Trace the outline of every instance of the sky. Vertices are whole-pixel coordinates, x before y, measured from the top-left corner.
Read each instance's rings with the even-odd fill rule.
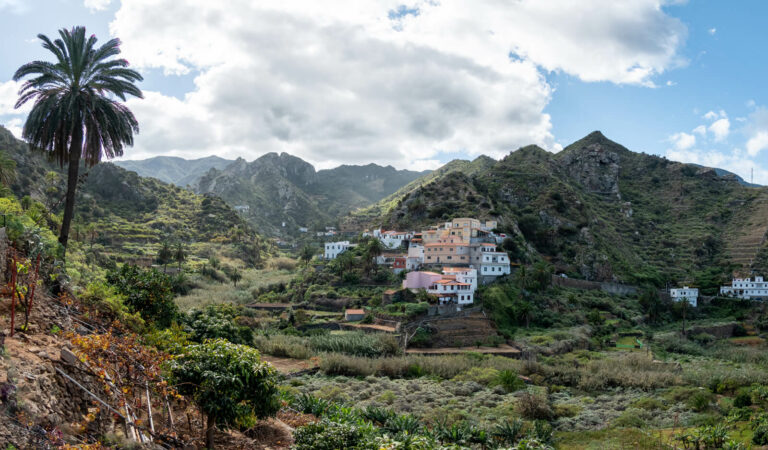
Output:
[[[195,158],[211,155],[250,160],[271,151],[292,153],[322,168],[370,162],[415,170],[432,169],[455,158],[473,158],[481,154],[499,158],[524,145],[536,144],[555,152],[595,130],[632,150],[725,169],[768,185],[768,60],[762,53],[768,42],[768,2],[757,0],[579,0],[263,0],[0,0],[0,122],[19,137],[28,108],[14,109],[20,83],[12,80],[14,71],[27,61],[52,58],[35,37],[39,32],[54,37],[60,28],[83,24],[102,41],[119,36],[124,57],[143,75],[144,98],[127,100],[142,128],[125,160],[167,155]]]

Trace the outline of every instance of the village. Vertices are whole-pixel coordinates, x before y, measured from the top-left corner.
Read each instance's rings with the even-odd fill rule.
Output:
[[[473,304],[478,284],[487,284],[502,276],[510,274],[512,264],[506,252],[498,251],[497,247],[507,236],[493,232],[497,225],[495,221],[482,222],[473,218],[458,218],[421,231],[405,231],[365,230],[361,236],[379,240],[386,251],[376,257],[376,264],[390,268],[396,274],[406,272],[402,287],[413,291],[422,290],[436,297],[439,305],[454,304],[459,311],[461,306]],[[333,261],[339,254],[356,245],[347,241],[325,242],[323,259]],[[441,273],[426,271],[420,269],[439,269]]]
[[[511,273],[519,264],[512,262],[506,252],[500,251],[498,247],[507,236],[496,232],[497,221],[482,222],[474,218],[456,218],[449,222],[440,223],[422,231],[402,231],[377,229],[363,231],[361,237],[378,239],[386,251],[376,257],[376,264],[389,268],[396,274],[405,273],[402,288],[415,292],[422,290],[435,297],[440,305],[456,305],[456,310],[461,310],[462,306],[472,305],[478,284],[488,284],[500,277]],[[749,300],[768,300],[768,284],[761,275],[754,278],[735,275],[730,285],[720,286],[720,296]],[[697,287],[684,286],[665,290],[663,294],[676,302],[685,301],[691,307],[697,307],[700,295]],[[333,260],[345,251],[357,245],[348,240],[325,242],[322,258],[327,261]],[[324,232],[318,232],[318,236],[333,237],[337,235],[335,228],[330,227]],[[555,276],[567,278],[563,273]]]

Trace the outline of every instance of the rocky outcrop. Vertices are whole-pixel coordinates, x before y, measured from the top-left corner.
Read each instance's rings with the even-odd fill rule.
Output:
[[[561,165],[569,176],[578,182],[589,192],[606,195],[617,199],[621,198],[618,181],[620,164],[620,157],[618,153],[610,149],[601,139],[607,141],[598,131],[587,137],[587,139],[593,138],[594,142],[589,143],[583,147],[574,149],[564,154],[560,160]]]

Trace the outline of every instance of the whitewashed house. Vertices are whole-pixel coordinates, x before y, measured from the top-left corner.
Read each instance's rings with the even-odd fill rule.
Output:
[[[720,294],[724,296],[734,297],[743,299],[760,300],[764,300],[768,299],[768,282],[764,281],[763,276],[755,276],[753,281],[751,278],[733,278],[730,286],[722,286],[720,289]]]
[[[308,232],[308,228],[306,227],[300,227],[299,226],[298,231],[302,233],[306,233]]]
[[[412,233],[407,232],[395,231],[387,231],[375,230],[379,232],[377,238],[380,240],[383,246],[389,249],[393,249],[400,248],[404,242],[408,240],[412,237]]]
[[[696,307],[699,294],[698,288],[691,288],[687,286],[682,287],[684,288],[674,288],[670,289],[670,296],[674,302],[680,302],[686,299],[691,306]]]
[[[470,262],[470,266],[478,270],[478,275],[487,281],[488,279],[510,274],[511,270],[510,261],[506,252],[496,252],[496,244],[485,243],[471,247]]]
[[[324,255],[324,259],[329,260],[335,259],[339,254],[345,251],[353,245],[348,241],[339,241],[337,242],[329,242],[325,243]]]

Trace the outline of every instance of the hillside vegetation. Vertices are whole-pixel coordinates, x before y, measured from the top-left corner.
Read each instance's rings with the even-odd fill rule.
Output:
[[[317,229],[336,224],[337,218],[354,209],[369,205],[392,193],[425,173],[378,166],[374,164],[363,166],[344,165],[333,169],[316,171],[312,165],[301,159],[287,154],[268,153],[250,163],[240,158],[222,170],[212,169],[198,180],[194,190],[200,193],[215,193],[233,206],[248,206],[248,211],[244,213],[248,221],[267,233],[284,236],[295,234],[299,226]]]
[[[666,282],[690,282],[712,289],[741,264],[734,264],[727,249],[734,238],[746,233],[757,237],[747,251],[757,257],[767,228],[751,219],[753,207],[763,196],[765,189],[745,186],[733,175],[718,175],[715,169],[673,162],[661,157],[633,152],[607,138],[597,131],[554,154],[533,145],[514,151],[501,160],[454,161],[441,170],[413,182],[395,194],[370,207],[353,212],[344,222],[373,226],[416,229],[455,217],[466,216],[498,220],[500,230],[512,238],[504,245],[512,256],[523,262],[544,258],[554,263],[558,271],[581,278],[662,285]],[[749,268],[760,271],[766,269],[758,260]]]

